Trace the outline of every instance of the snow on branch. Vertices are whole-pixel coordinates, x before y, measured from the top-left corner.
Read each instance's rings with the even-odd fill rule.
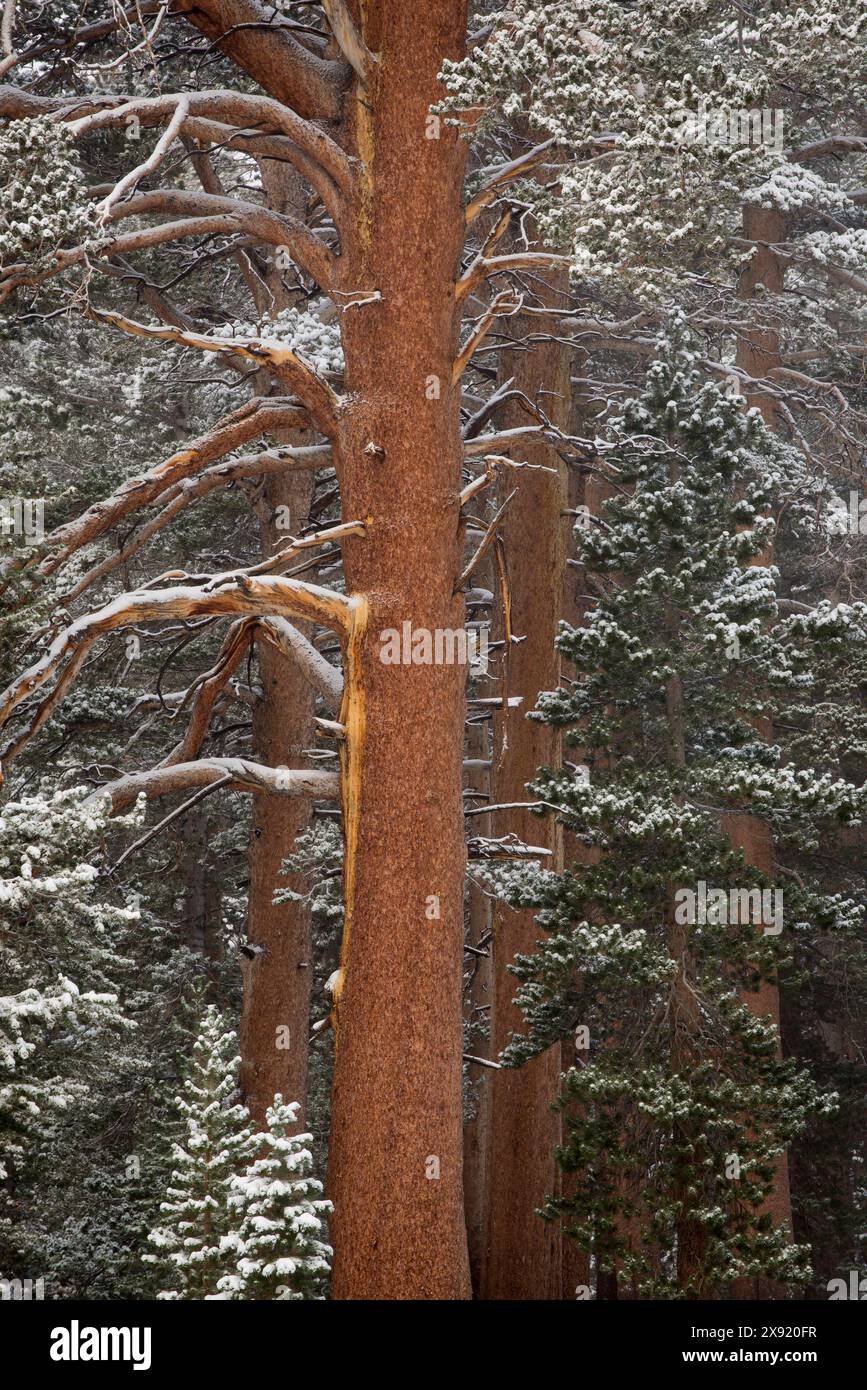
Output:
[[[263,794],[334,800],[339,796],[339,774],[317,770],[278,768],[263,765],[244,758],[205,758],[127,775],[94,791],[84,804],[96,803],[106,796],[110,798],[112,814],[117,814],[132,805],[141,794],[151,799],[195,788],[207,788],[219,783],[231,790],[240,790]]]
[[[107,323],[130,335],[175,343],[179,345],[217,354],[241,356],[272,370],[282,384],[294,392],[310,412],[317,426],[325,434],[331,436],[336,432],[338,397],[328,383],[280,339],[235,337],[229,338],[189,331],[172,326],[156,327],[140,323],[115,312],[91,307],[88,312],[95,320]]]
[[[189,115],[190,105],[188,96],[183,95],[178,98],[174,112],[167,127],[160,137],[150,155],[135,168],[124,175],[99,205],[99,213],[102,223],[106,221],[112,208],[145,177],[157,169],[174,142],[179,136],[185,122]]]
[[[42,657],[13,681],[0,697],[0,728],[6,724],[16,708],[55,675],[55,687],[37,708],[24,731],[9,742],[0,757],[4,764],[12,760],[48,719],[66,695],[94,644],[102,635],[140,623],[172,619],[252,615],[264,617],[273,615],[300,618],[315,622],[341,633],[348,631],[351,624],[352,601],[340,594],[302,581],[276,576],[249,577],[216,576],[209,589],[177,586],[161,590],[138,590],[125,593],[101,608],[74,621],[56,637]]]
[[[183,479],[165,494],[161,511],[133,533],[123,546],[113,551],[84,575],[73,588],[59,597],[62,606],[69,606],[98,581],[120,566],[124,565],[154,536],[193,502],[217,490],[231,486],[237,482],[267,474],[284,474],[289,470],[300,469],[309,471],[328,466],[332,454],[328,445],[289,447],[243,456],[211,466],[197,477]]]
[[[255,397],[234,412],[218,421],[212,429],[143,474],[129,479],[110,497],[94,504],[75,519],[57,528],[48,535],[43,545],[4,562],[0,569],[0,587],[13,571],[40,560],[39,569],[43,575],[51,575],[82,547],[93,542],[132,513],[148,506],[185,480],[196,475],[235,449],[274,430],[310,427],[307,413],[297,405],[283,400]]]
[[[188,101],[187,116],[209,118],[239,129],[257,128],[282,134],[319,164],[343,192],[349,192],[354,184],[350,162],[340,146],[318,126],[300,117],[290,108],[267,96],[222,89],[183,94]],[[109,97],[96,99],[90,112],[73,119],[73,111],[81,109],[81,102],[75,108],[68,100],[60,104],[58,119],[69,121],[69,128],[76,137],[137,120],[143,125],[158,125],[174,116],[181,94],[168,94],[151,97]]]
[[[339,707],[343,694],[344,684],[341,672],[328,661],[299,630],[285,619],[277,617],[263,619],[258,625],[258,630],[262,637],[294,660],[314,688],[334,705]]]

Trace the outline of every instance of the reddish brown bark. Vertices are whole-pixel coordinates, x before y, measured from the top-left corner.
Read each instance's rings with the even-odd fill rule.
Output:
[[[368,535],[344,546],[347,592],[367,595],[368,619],[357,645],[358,668],[348,681],[343,720],[353,729],[345,777],[346,923],[339,1001],[329,1177],[334,1241],[333,1295],[337,1298],[465,1298],[469,1293],[461,1166],[461,998],[464,856],[461,798],[465,666],[384,665],[379,634],[410,620],[415,628],[461,628],[464,606],[453,590],[460,571],[459,514],[460,467],[459,394],[450,381],[459,338],[454,288],[459,266],[464,149],[446,126],[438,139],[426,139],[428,107],[441,94],[435,78],[444,58],[461,56],[467,11],[462,0],[423,9],[382,0],[369,12],[363,36],[381,58],[378,73],[356,111],[356,142],[363,166],[361,195],[340,261],[341,292],[378,299],[343,311],[348,401],[341,426],[343,516],[364,518]],[[436,898],[439,917],[426,916]]]
[[[555,729],[526,719],[540,693],[559,684],[560,659],[553,646],[562,610],[568,524],[566,469],[548,443],[534,441],[523,446],[520,456],[530,464],[557,471],[509,473],[502,484],[503,499],[517,485],[519,491],[500,528],[508,564],[514,633],[525,639],[505,650],[499,690],[523,696],[523,707],[495,716],[491,788],[493,804],[527,800],[526,785],[543,765],[557,765],[561,743]],[[560,1117],[551,1107],[559,1092],[560,1052],[554,1047],[524,1067],[491,1073],[487,1227],[480,1291],[483,1299],[560,1299],[562,1292],[561,1230],[557,1222],[543,1222],[537,1214],[546,1197],[558,1193],[559,1177],[554,1151],[560,1140]],[[505,969],[518,953],[532,954],[539,936],[533,910],[516,911],[497,903],[493,912],[491,1026],[491,1057],[496,1057],[514,1032],[523,1032],[523,1017],[513,1002],[517,982]],[[570,348],[553,341],[508,356],[505,370],[528,399],[538,401],[552,421],[564,425],[570,416]],[[496,834],[514,833],[527,842],[551,849],[551,867],[562,867],[562,832],[552,817],[542,821],[521,810],[496,814]],[[503,410],[502,428],[516,427],[526,422],[526,412],[510,404]],[[546,298],[563,306],[569,285],[559,279]],[[516,338],[529,331],[526,320],[517,324]]]
[[[273,903],[277,888],[305,889],[300,877],[281,875],[282,861],[294,851],[297,836],[310,823],[310,801],[274,796],[253,797],[250,854],[248,944],[256,953],[244,959],[242,968],[244,988],[240,1033],[242,1093],[256,1125],[262,1128],[266,1111],[278,1091],[286,1101],[300,1102],[299,1127],[305,1110],[312,968],[310,916],[305,903]],[[258,761],[273,767],[301,768],[309,765],[303,750],[313,745],[313,690],[298,666],[264,639],[256,643],[262,695],[253,717],[253,748]],[[309,477],[289,474],[270,481],[266,490],[266,510],[272,515],[278,506],[288,506],[294,527],[308,516],[312,487]],[[263,524],[263,549],[269,554],[275,538],[273,524]]]

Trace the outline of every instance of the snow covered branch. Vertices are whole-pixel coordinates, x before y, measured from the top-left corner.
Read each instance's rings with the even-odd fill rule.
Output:
[[[113,815],[131,806],[141,794],[150,799],[220,783],[230,790],[241,790],[262,794],[334,800],[339,796],[339,777],[337,773],[302,769],[274,768],[241,758],[207,758],[161,767],[125,776],[94,791],[85,804],[96,803],[106,796],[110,798]]]
[[[73,520],[57,528],[47,536],[43,547],[26,552],[17,560],[7,560],[0,570],[0,581],[7,579],[11,572],[41,559],[40,572],[45,575],[55,572],[78,550],[94,541],[132,513],[148,506],[170,490],[243,444],[278,429],[302,428],[309,424],[308,415],[295,404],[281,400],[256,397],[216,423],[211,430],[145,473],[127,480],[111,497],[95,504]]]
[[[328,383],[290,348],[278,339],[247,337],[222,337],[183,330],[170,325],[159,328],[132,320],[116,312],[91,308],[88,313],[95,319],[112,325],[132,336],[172,342],[182,346],[222,355],[236,355],[253,361],[257,366],[270,368],[281,383],[295,393],[308,410],[322,433],[333,437],[336,430],[338,398]]]
[[[4,726],[16,708],[55,675],[56,683],[50,694],[41,702],[25,730],[9,742],[0,757],[4,764],[12,760],[58,707],[82,666],[91,648],[102,635],[144,622],[189,618],[252,615],[265,617],[273,615],[309,619],[341,633],[348,630],[351,620],[352,602],[341,594],[293,579],[276,576],[246,577],[216,576],[207,589],[183,585],[160,590],[135,590],[120,596],[107,605],[74,621],[56,637],[42,657],[12,682],[0,698],[0,727]]]

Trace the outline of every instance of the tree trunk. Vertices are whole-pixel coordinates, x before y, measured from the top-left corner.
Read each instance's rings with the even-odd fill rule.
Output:
[[[274,905],[274,893],[278,888],[306,889],[302,876],[282,876],[282,861],[294,851],[297,836],[311,823],[308,801],[275,795],[252,798],[247,943],[253,954],[242,958],[243,997],[239,1039],[241,1055],[240,1086],[256,1128],[264,1128],[267,1109],[277,1094],[300,1105],[296,1129],[303,1129],[306,1103],[310,1003],[313,968],[310,912],[301,901]],[[309,765],[302,751],[312,746],[314,735],[314,696],[311,686],[296,664],[266,641],[257,640],[256,649],[262,697],[254,712],[252,740],[254,757],[267,766],[299,768]],[[262,556],[269,556],[307,524],[313,492],[313,474],[289,471],[267,479],[258,502]],[[262,161],[260,172],[270,208],[305,220],[307,196],[303,182],[290,165]],[[271,264],[257,296],[257,309],[275,314],[292,302],[278,268]],[[301,445],[312,441],[308,434],[295,430],[284,435],[283,443]],[[265,378],[259,387],[266,395],[270,385]]]
[[[344,800],[346,922],[335,1008],[336,1053],[329,1177],[335,1251],[332,1292],[337,1299],[456,1299],[470,1296],[461,1168],[461,1003],[464,859],[461,790],[465,665],[383,664],[380,634],[410,621],[415,629],[461,629],[464,603],[453,593],[460,570],[459,494],[462,456],[459,429],[459,391],[451,382],[459,335],[454,290],[461,248],[464,150],[450,127],[429,139],[428,107],[442,95],[435,78],[444,58],[460,58],[465,40],[466,5],[460,0],[419,9],[400,0],[381,0],[368,14],[364,37],[382,59],[355,113],[362,187],[355,221],[341,250],[340,292],[371,301],[343,308],[347,398],[340,436],[343,517],[364,519],[368,532],[343,548],[348,593],[358,596],[346,662]]]
[[[562,611],[568,521],[568,484],[565,466],[548,443],[531,441],[522,447],[521,458],[557,473],[529,471],[508,475],[501,484],[502,500],[517,485],[519,492],[500,527],[507,558],[515,635],[527,639],[503,651],[499,692],[523,696],[522,707],[495,715],[491,789],[493,804],[527,800],[526,785],[543,765],[556,766],[561,751],[558,730],[526,719],[541,692],[558,687],[561,661],[553,645]],[[487,1235],[480,1294],[485,1300],[560,1299],[562,1294],[562,1249],[559,1223],[542,1221],[536,1211],[560,1185],[554,1150],[560,1141],[560,1117],[551,1107],[559,1092],[560,1049],[553,1047],[524,1067],[492,1072],[489,1141]],[[523,1031],[523,1017],[513,1001],[517,982],[505,969],[518,953],[532,954],[539,936],[533,910],[515,911],[498,902],[493,910],[491,1054],[495,1059],[513,1032]],[[570,347],[555,341],[507,356],[506,375],[514,377],[514,387],[539,404],[552,421],[565,427],[570,416]],[[509,811],[495,816],[496,834],[515,833],[527,843],[543,845],[553,853],[546,865],[559,870],[563,864],[562,832],[553,816],[541,821],[526,811]],[[526,411],[510,403],[502,412],[503,429],[526,424]],[[561,276],[544,298],[553,305],[565,303],[569,283]],[[518,337],[530,330],[530,322],[520,319],[514,333]]]
[[[252,798],[247,946],[255,953],[243,958],[243,999],[240,1029],[241,1090],[256,1127],[262,1128],[276,1092],[301,1106],[297,1122],[300,1129],[306,1104],[307,1061],[312,973],[310,912],[304,903],[273,904],[277,888],[305,889],[301,877],[281,875],[282,861],[294,851],[297,836],[309,823],[310,811],[307,799],[261,795]],[[259,675],[263,692],[253,716],[253,747],[256,760],[269,766],[299,768],[309,765],[302,751],[313,743],[313,690],[298,666],[266,641],[257,641]],[[266,510],[273,516],[278,506],[288,506],[294,530],[308,518],[312,486],[310,474],[290,473],[270,479],[266,492]],[[263,522],[263,553],[271,553],[277,535],[268,520]]]

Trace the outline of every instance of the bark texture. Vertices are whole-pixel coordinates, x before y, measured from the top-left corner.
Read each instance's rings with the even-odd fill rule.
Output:
[[[380,660],[381,633],[411,620],[414,628],[461,628],[464,603],[453,591],[460,570],[459,503],[460,475],[459,392],[450,384],[459,331],[454,293],[463,223],[461,198],[464,151],[450,128],[429,139],[428,106],[441,95],[435,78],[444,58],[462,55],[467,17],[462,0],[416,9],[399,0],[382,0],[359,15],[364,40],[380,57],[377,73],[355,109],[355,141],[361,164],[359,197],[340,263],[341,301],[370,299],[343,309],[347,394],[340,437],[343,516],[364,519],[368,534],[344,546],[347,592],[365,596],[349,646],[343,716],[348,742],[344,783],[346,925],[334,1016],[337,1037],[328,1192],[335,1204],[333,1291],[335,1298],[456,1299],[470,1295],[461,1170],[461,1000],[464,856],[461,804],[465,666],[387,665]]]
[[[500,485],[504,498],[517,484],[518,492],[499,529],[505,545],[512,600],[512,622],[520,643],[504,647],[499,693],[522,695],[523,706],[495,716],[491,787],[493,804],[527,800],[526,784],[542,765],[555,766],[561,753],[558,731],[526,719],[540,692],[557,688],[561,661],[553,645],[562,611],[567,529],[568,483],[565,466],[544,439],[523,445],[520,458],[554,472],[510,472]],[[562,1249],[559,1223],[542,1221],[536,1212],[547,1196],[556,1194],[559,1176],[554,1153],[560,1141],[560,1118],[551,1107],[559,1092],[560,1051],[555,1047],[524,1067],[491,1073],[486,1239],[480,1296],[487,1300],[560,1299],[562,1292]],[[523,1017],[513,1001],[517,982],[505,969],[518,953],[532,954],[539,934],[533,910],[517,911],[498,903],[493,912],[491,1054],[495,1059],[513,1032],[523,1031]],[[569,419],[571,354],[568,346],[552,341],[507,356],[507,368],[516,388],[538,404],[555,423],[565,426]],[[527,842],[551,849],[551,867],[562,868],[562,831],[552,816],[541,821],[524,810],[497,813],[495,834],[514,833]],[[565,278],[554,281],[545,299],[562,310],[569,290]],[[506,429],[526,423],[526,411],[510,404],[505,407],[501,424]],[[527,320],[519,319],[514,335],[519,339],[531,330]]]

